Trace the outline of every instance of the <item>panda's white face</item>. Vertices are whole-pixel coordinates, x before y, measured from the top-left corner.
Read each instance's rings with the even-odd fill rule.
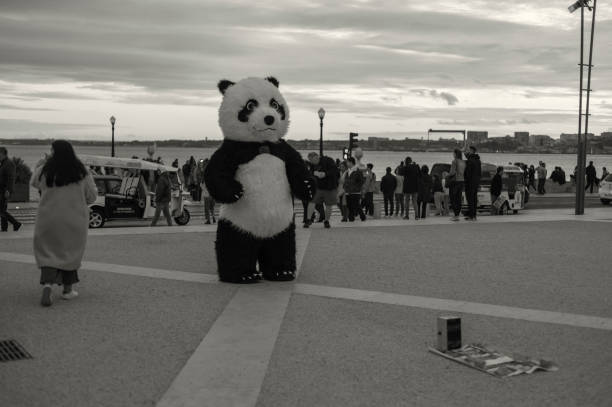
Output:
[[[273,78],[264,79],[260,78],[246,78],[234,84],[228,81],[221,81],[218,88],[224,96],[219,111],[219,123],[225,139],[250,142],[278,142],[287,132],[289,124],[289,109],[283,97],[278,88],[278,82]]]

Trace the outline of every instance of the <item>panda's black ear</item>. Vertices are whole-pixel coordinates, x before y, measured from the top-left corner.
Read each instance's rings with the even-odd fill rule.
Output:
[[[266,80],[272,83],[276,87],[278,88],[279,86],[279,82],[275,77],[269,76],[271,77],[266,77]]]
[[[221,94],[225,94],[226,90],[231,86],[235,84],[234,82],[227,80],[224,79],[219,82],[217,86]]]

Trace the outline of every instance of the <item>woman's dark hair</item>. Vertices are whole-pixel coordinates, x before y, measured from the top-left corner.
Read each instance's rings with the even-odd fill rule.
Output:
[[[427,165],[423,165],[421,168],[422,175],[423,174],[427,174],[429,173],[429,169]]]
[[[356,162],[354,157],[349,157],[348,156],[347,161],[352,163],[354,166],[355,162]]]
[[[458,159],[462,159],[462,151],[459,149],[454,149],[453,155],[454,153],[454,158]]]
[[[499,167],[498,166],[496,170],[497,174],[498,174],[502,172],[503,172],[503,168],[504,167],[500,166]]]
[[[58,186],[63,186],[78,182],[85,178],[88,173],[81,161],[76,156],[73,148],[71,144],[64,140],[57,140],[52,143],[53,153],[44,165],[39,180],[44,175],[46,179],[46,183],[48,187]]]

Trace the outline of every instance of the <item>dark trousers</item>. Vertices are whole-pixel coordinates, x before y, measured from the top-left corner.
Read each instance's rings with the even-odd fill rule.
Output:
[[[593,193],[593,188],[596,182],[596,180],[595,178],[587,177],[587,184],[585,188],[585,192],[590,186],[590,193]]]
[[[537,189],[539,194],[545,194],[545,179],[538,179],[538,187]]]
[[[0,189],[0,222],[1,230],[6,231],[8,228],[8,224],[9,222],[14,226],[20,223],[12,216],[8,213],[7,208],[8,202],[4,195],[6,193]]]
[[[360,194],[347,194],[347,199],[348,213],[349,221],[354,221],[357,215],[363,220],[365,219],[365,215],[360,204]]]
[[[393,215],[394,213],[394,193],[387,193],[383,195],[385,216]],[[389,207],[390,205],[390,212],[388,211]]]
[[[172,220],[169,209],[169,203],[156,203],[156,208],[154,216],[152,221],[151,226],[156,226],[157,222],[159,220],[162,210],[167,222],[168,226],[172,226]]]
[[[419,214],[418,214],[417,218],[426,218],[426,217],[428,202],[419,197],[417,201],[417,206],[419,210]]]
[[[374,192],[366,192],[364,195],[363,201],[362,202],[362,206],[365,212],[365,214],[373,216],[374,212],[373,193]]]
[[[457,181],[452,183],[449,187],[449,192],[451,204],[453,211],[455,216],[459,216],[461,212],[462,200],[462,195],[464,188],[464,183]]]
[[[476,212],[477,204],[477,197],[478,187],[476,186],[466,186],[466,200],[468,204],[468,212],[467,216],[471,218],[476,218],[476,216],[477,210]]]
[[[205,221],[210,222],[212,216],[213,222],[215,219],[214,212],[215,202],[213,198],[211,197],[204,197],[204,203]]]

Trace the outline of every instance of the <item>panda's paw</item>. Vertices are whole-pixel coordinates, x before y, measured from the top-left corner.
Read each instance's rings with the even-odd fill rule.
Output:
[[[293,281],[295,278],[295,271],[278,271],[280,272],[276,272],[266,273],[264,276],[265,279],[271,281]]]

